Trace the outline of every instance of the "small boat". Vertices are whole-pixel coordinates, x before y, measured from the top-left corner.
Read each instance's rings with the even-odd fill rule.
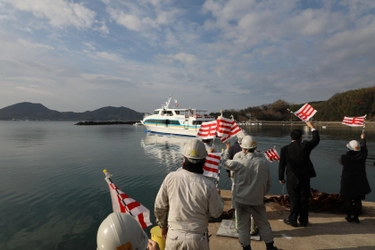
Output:
[[[132,124],[135,126],[139,126],[144,124],[140,121],[141,122],[136,122]]]
[[[206,110],[201,110],[189,108],[177,108],[177,105],[175,101],[176,107],[172,108],[169,107],[172,97],[171,95],[166,102],[160,107],[162,108],[155,109],[154,114],[146,115],[142,121],[142,123],[146,128],[146,132],[161,134],[184,136],[196,137],[198,131],[202,123],[212,121],[217,119],[213,116],[208,115]]]

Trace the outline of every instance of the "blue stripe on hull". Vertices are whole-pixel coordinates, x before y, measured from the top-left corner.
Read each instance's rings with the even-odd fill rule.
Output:
[[[145,130],[145,133],[157,134],[164,135],[171,135],[180,136],[194,138],[197,136],[188,135],[184,134],[170,133],[157,132],[148,130]]]

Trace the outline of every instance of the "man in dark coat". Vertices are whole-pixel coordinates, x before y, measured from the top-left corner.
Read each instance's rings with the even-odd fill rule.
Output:
[[[362,205],[361,199],[365,199],[365,195],[370,193],[371,189],[366,175],[366,161],[368,153],[364,132],[362,132],[360,142],[353,140],[346,145],[348,150],[346,154],[342,155],[339,159],[340,164],[343,165],[341,180],[340,196],[344,198],[345,202],[345,211],[347,216],[345,218],[348,222],[355,221],[356,223],[360,223],[358,217],[361,211]],[[353,212],[353,218],[352,215],[352,210]]]
[[[279,173],[279,181],[281,184],[285,184],[284,173],[286,169],[286,181],[287,189],[290,201],[290,213],[288,219],[284,219],[284,223],[297,228],[297,218],[303,227],[307,226],[308,222],[309,199],[310,195],[310,178],[316,177],[316,175],[310,156],[311,151],[319,144],[320,140],[319,134],[310,121],[306,122],[307,126],[311,128],[313,138],[309,141],[302,142],[302,132],[299,128],[292,131],[291,136],[292,142],[288,145],[282,147],[280,152]]]

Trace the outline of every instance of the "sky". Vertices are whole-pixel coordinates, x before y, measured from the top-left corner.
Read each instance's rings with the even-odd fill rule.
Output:
[[[0,0],[0,108],[23,102],[41,103],[51,110],[80,112],[91,111],[108,106],[129,108],[139,112],[151,112],[165,103],[169,96],[178,101],[180,108],[189,108],[205,109],[210,112],[233,109],[238,110],[283,100],[291,104],[303,104],[307,102],[327,100],[335,94],[357,89],[375,86],[375,0],[308,1],[288,0],[129,0]]]

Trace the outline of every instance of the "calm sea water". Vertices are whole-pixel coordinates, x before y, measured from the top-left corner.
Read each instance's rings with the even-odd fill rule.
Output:
[[[158,188],[166,175],[180,166],[182,161],[182,147],[187,139],[146,135],[143,127],[127,125],[91,126],[74,126],[74,122],[12,122],[0,121],[0,249],[39,249],[43,250],[60,249],[96,249],[96,232],[102,220],[112,211],[109,190],[104,178],[103,168],[113,174],[112,180],[123,191],[150,209],[153,223],[155,222],[153,214],[153,204]],[[319,129],[321,136],[321,144],[312,152],[312,159],[315,165],[318,177],[312,180],[312,188],[329,193],[338,193],[341,169],[337,158],[346,151],[345,146],[349,140],[359,137],[361,129],[345,127],[338,129]],[[249,126],[244,128],[257,139],[259,150],[263,151],[273,146],[279,151],[281,147],[289,142],[290,126],[279,127],[271,126]],[[370,156],[367,162],[367,173],[373,192],[365,198],[369,201],[375,201],[375,131],[368,131],[367,136]],[[283,190],[277,179],[277,163],[272,163],[272,194],[281,194]],[[224,169],[218,186],[223,189],[230,189],[230,182]],[[225,146],[219,142],[215,142],[215,147],[218,151]],[[311,135],[306,128],[304,138],[309,139]]]

